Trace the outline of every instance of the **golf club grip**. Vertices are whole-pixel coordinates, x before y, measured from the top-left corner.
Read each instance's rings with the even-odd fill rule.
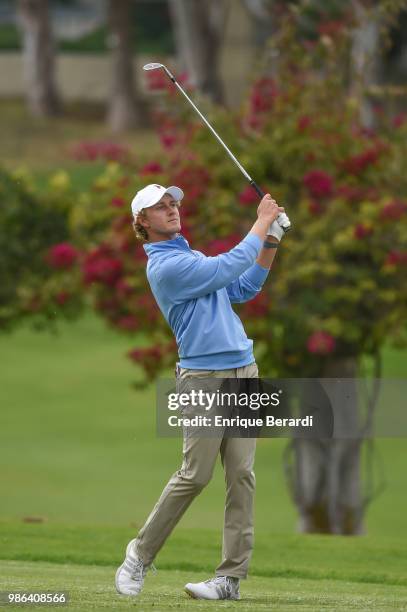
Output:
[[[266,195],[265,194],[262,190],[253,179],[252,181],[251,179],[250,184],[260,198],[262,198]]]

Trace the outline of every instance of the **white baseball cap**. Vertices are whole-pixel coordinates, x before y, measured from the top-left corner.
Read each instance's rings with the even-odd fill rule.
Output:
[[[177,201],[183,200],[184,193],[178,186],[171,186],[167,188],[157,184],[151,184],[138,191],[132,201],[131,206],[132,213],[135,217],[142,209],[150,207],[158,203],[164,194],[169,194]]]

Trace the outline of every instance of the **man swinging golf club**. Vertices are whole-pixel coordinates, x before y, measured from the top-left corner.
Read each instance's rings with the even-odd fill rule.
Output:
[[[148,257],[147,276],[154,296],[177,341],[180,361],[177,365],[177,378],[184,381],[196,378],[258,378],[258,369],[253,356],[253,342],[247,338],[241,322],[230,304],[250,300],[259,293],[267,276],[284,232],[279,222],[289,223],[289,219],[268,193],[263,197],[257,209],[257,218],[248,234],[230,251],[214,257],[207,257],[191,248],[181,233],[180,204],[184,194],[180,187],[151,184],[139,191],[131,203],[136,237],[145,242],[144,247]],[[188,583],[184,590],[193,598],[215,600],[240,598],[239,580],[246,577],[253,546],[253,505],[255,482],[253,470],[256,438],[202,437],[189,436],[184,434],[182,466],[172,476],[147,520],[135,539],[129,541],[124,561],[116,573],[116,589],[120,594],[136,596],[141,591],[146,573],[160,549],[193,500],[210,480],[219,453],[225,470],[226,492],[222,558],[213,578],[196,584]]]

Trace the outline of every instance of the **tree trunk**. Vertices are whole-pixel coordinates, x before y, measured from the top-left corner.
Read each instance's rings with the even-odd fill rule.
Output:
[[[56,115],[60,110],[60,101],[55,82],[54,69],[55,48],[50,21],[48,0],[18,0],[18,15],[23,33],[23,59],[28,105],[33,115],[39,116]]]
[[[299,531],[307,533],[325,533],[354,535],[363,533],[363,514],[364,502],[361,491],[361,451],[362,439],[304,439],[296,438],[290,444],[287,450],[294,452],[294,463],[292,479],[293,496],[299,512]],[[346,430],[357,432],[359,420],[356,392],[356,382],[351,380],[357,377],[357,364],[355,359],[337,360],[326,369],[323,375],[327,378],[349,378],[347,385],[354,385],[350,397],[339,398],[341,409],[339,417],[346,425]]]
[[[108,15],[112,44],[112,87],[108,115],[108,121],[111,128],[114,132],[118,132],[133,128],[140,124],[141,118],[140,100],[137,92],[133,73],[131,35],[131,0],[108,0]]]
[[[360,106],[360,120],[362,125],[367,128],[372,128],[374,125],[374,112],[370,101],[367,92],[370,86],[376,84],[378,79],[378,62],[379,25],[375,9],[371,6],[366,6],[362,0],[353,0],[353,7],[358,23],[358,27],[354,30],[351,53],[351,93],[357,100]]]
[[[203,2],[199,0],[169,0],[169,3],[175,36],[179,66],[188,73],[191,84],[195,86],[214,101],[220,103],[224,100],[222,85],[219,74],[219,67],[221,47],[228,6],[226,0],[207,0]]]

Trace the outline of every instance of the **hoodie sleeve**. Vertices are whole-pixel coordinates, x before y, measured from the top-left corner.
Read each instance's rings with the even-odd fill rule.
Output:
[[[214,257],[198,257],[192,254],[177,254],[163,261],[160,265],[159,280],[160,284],[167,295],[174,303],[179,303],[206,295],[228,286],[241,276],[243,272],[252,266],[261,248],[261,240],[256,234],[248,234],[239,244],[230,251]]]
[[[233,303],[239,303],[248,301],[256,296],[260,292],[265,281],[268,275],[269,269],[261,267],[256,261],[248,270],[241,274],[239,278],[226,287],[230,301]]]

